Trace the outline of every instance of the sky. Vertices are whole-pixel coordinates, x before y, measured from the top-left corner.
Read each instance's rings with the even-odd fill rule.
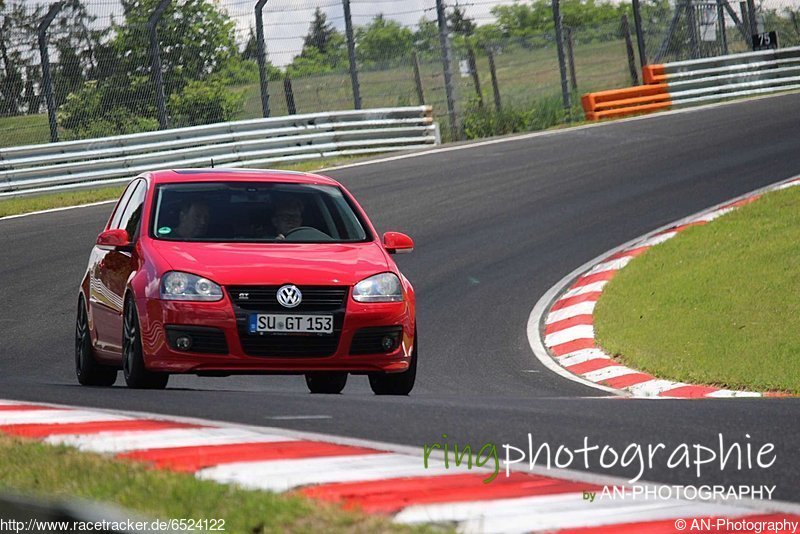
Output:
[[[343,9],[341,0],[268,0],[264,8],[264,21],[268,55],[271,62],[279,67],[289,63],[302,47],[303,38],[307,33],[315,9],[318,5],[326,14],[329,22],[343,33],[345,24]],[[376,15],[381,14],[414,29],[422,16],[432,20],[436,19],[435,0],[351,0],[351,12],[354,26],[368,24]],[[217,0],[237,22],[237,32],[245,40],[249,32],[249,27],[254,25],[254,0]],[[450,0],[448,7],[458,3],[478,24],[492,22],[491,8],[497,5],[512,4],[514,0],[465,0],[458,2]]]
[[[274,64],[281,67],[291,62],[292,58],[300,52],[316,7],[320,7],[326,14],[329,22],[343,33],[345,24],[341,0],[268,0],[263,10],[268,59]],[[379,13],[414,29],[422,16],[434,21],[436,16],[435,0],[351,0],[351,10],[354,26],[365,25]],[[246,42],[251,27],[255,27],[254,8],[257,0],[213,0],[220,6],[237,22],[237,38],[242,45]],[[448,6],[459,4],[479,25],[493,21],[490,11],[493,6],[513,4],[513,0],[465,0],[458,2],[450,0]],[[91,12],[98,17],[98,23],[109,20],[112,14],[119,22],[122,12],[118,0],[86,0]],[[31,0],[31,3],[42,3],[42,0]]]
[[[291,62],[292,58],[300,52],[316,7],[320,7],[326,14],[329,22],[344,33],[344,20],[342,0],[268,0],[263,11],[268,59],[276,66],[282,67]],[[421,16],[435,21],[435,0],[350,0],[354,26],[365,25],[379,13],[414,30]],[[241,47],[246,42],[251,28],[255,27],[254,8],[257,0],[213,0],[236,21],[237,39]],[[494,6],[514,4],[514,0],[446,0],[448,8],[458,4],[479,25],[495,21],[490,11]],[[119,0],[85,0],[91,12],[98,17],[98,24],[108,24],[111,15],[120,21],[122,12]],[[798,6],[800,0],[756,0],[757,4],[763,3],[771,7]],[[46,0],[23,0],[24,3],[43,4]],[[738,12],[738,0],[729,0]],[[613,2],[626,2],[630,0],[609,0]],[[518,0],[524,3],[528,0]]]

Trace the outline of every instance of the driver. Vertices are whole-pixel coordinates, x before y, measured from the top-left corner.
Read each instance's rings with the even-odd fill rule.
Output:
[[[293,197],[289,197],[278,205],[271,219],[272,224],[277,233],[276,239],[284,239],[289,232],[303,225],[303,203],[297,198]]]

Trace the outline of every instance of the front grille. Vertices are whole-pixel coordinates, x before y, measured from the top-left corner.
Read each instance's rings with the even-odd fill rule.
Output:
[[[314,311],[335,311],[344,307],[348,291],[348,287],[298,286],[302,294],[302,301],[296,308],[287,309],[277,302],[277,291],[281,286],[228,286],[227,290],[234,305],[242,309],[263,312],[281,312],[300,313]]]
[[[399,344],[402,333],[402,326],[390,326],[388,327],[376,327],[364,328],[357,331],[353,338],[350,350],[350,354],[373,354],[388,353],[396,350]],[[383,347],[382,342],[383,338],[388,336],[392,338],[393,342],[391,346],[388,350]]]
[[[267,334],[263,335],[244,333],[239,329],[243,349],[247,355],[269,357],[324,357],[333,355],[336,351],[338,344],[340,331],[330,335],[305,335],[297,334],[289,335]]]
[[[221,329],[209,327],[204,327],[180,325],[167,325],[165,329],[170,347],[174,350],[178,350],[182,352],[187,352],[213,354],[228,354],[228,347],[224,333]],[[191,337],[191,345],[188,350],[182,350],[177,347],[177,339],[183,336]]]
[[[281,286],[228,286],[227,290],[232,302],[237,321],[237,328],[242,348],[247,355],[265,357],[325,357],[333,355],[337,349],[343,325],[348,287],[298,286],[302,294],[301,304],[294,308],[288,309],[277,303],[277,291]],[[322,312],[333,315],[334,323],[332,334],[250,334],[248,330],[248,318],[250,313],[312,314]],[[246,300],[242,294],[247,294]]]

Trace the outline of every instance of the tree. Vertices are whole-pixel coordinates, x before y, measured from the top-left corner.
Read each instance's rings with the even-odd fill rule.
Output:
[[[248,39],[241,53],[241,58],[246,60],[250,60],[257,61],[258,55],[258,50],[257,39],[254,30],[250,26]]]
[[[538,37],[545,33],[550,35],[554,30],[554,25],[551,2],[547,0],[535,0],[529,4],[516,3],[512,5],[495,6],[491,11],[497,20],[497,24],[506,37]],[[597,2],[593,0],[561,0],[560,7],[564,26],[577,29],[612,23],[617,24],[622,14],[629,11],[627,3],[616,5],[610,2]],[[608,37],[616,37],[613,33]]]
[[[440,47],[438,25],[436,21],[430,20],[423,16],[418,22],[417,29],[413,35],[413,40],[414,48],[419,52],[425,54],[440,54]]]
[[[7,5],[4,1],[0,0],[0,8],[3,17],[0,23],[0,57],[3,63],[3,67],[0,71],[0,115],[15,115],[21,112],[21,107],[25,101],[24,94],[25,87],[29,81],[38,85],[41,79],[29,79],[23,76],[37,75],[39,70],[29,68],[38,63],[38,42],[36,36],[37,21],[44,15],[42,6],[31,6],[19,1]]]
[[[385,19],[382,14],[378,14],[367,26],[356,29],[357,56],[362,63],[370,63],[384,65],[397,58],[405,58],[410,55],[414,41],[414,34],[410,29],[402,26],[396,21]]]
[[[180,0],[169,3],[157,26],[165,95],[169,104],[180,107],[174,112],[181,115],[181,120],[190,123],[203,120],[231,120],[241,105],[240,99],[228,99],[218,87],[234,71],[246,77],[239,66],[230,69],[231,62],[240,61],[234,33],[235,24],[225,12],[218,9],[215,0]],[[99,47],[96,51],[96,65],[101,76],[69,95],[59,113],[59,123],[73,131],[72,136],[97,135],[147,130],[157,127],[154,86],[152,80],[149,36],[147,22],[159,0],[122,0],[124,22],[115,26],[115,35],[107,47]],[[213,107],[213,113],[185,113],[191,102]],[[213,85],[209,91],[201,91],[196,81]]]
[[[169,3],[157,25],[165,92],[167,99],[172,92],[180,91],[189,81],[205,79],[220,69],[230,58],[238,53],[235,41],[235,23],[228,15],[219,9],[213,0],[183,0]],[[118,30],[115,43],[118,59],[122,62],[127,75],[151,75],[150,44],[147,23],[159,0],[122,0],[125,22]]]
[[[448,27],[452,33],[466,37],[470,36],[474,33],[476,26],[473,19],[467,17],[465,11],[457,3],[452,11],[447,16]]]
[[[309,31],[304,40],[304,45],[300,54],[294,58],[288,70],[292,75],[301,76],[331,72],[347,64],[347,53],[345,37],[327,22],[327,17],[321,9],[317,8],[314,13],[314,18],[310,24]]]
[[[332,25],[327,22],[327,16],[318,6],[314,13],[314,18],[311,23],[308,33],[304,39],[303,51],[313,48],[317,50],[321,55],[325,56],[334,45],[335,36],[339,33]]]

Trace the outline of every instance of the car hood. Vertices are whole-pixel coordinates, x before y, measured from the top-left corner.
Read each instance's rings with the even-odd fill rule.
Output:
[[[152,244],[173,270],[189,272],[208,278],[222,285],[278,285],[286,283],[301,285],[352,285],[367,277],[390,269],[382,246],[376,242],[348,244],[221,243],[194,243],[161,241],[153,240]]]

